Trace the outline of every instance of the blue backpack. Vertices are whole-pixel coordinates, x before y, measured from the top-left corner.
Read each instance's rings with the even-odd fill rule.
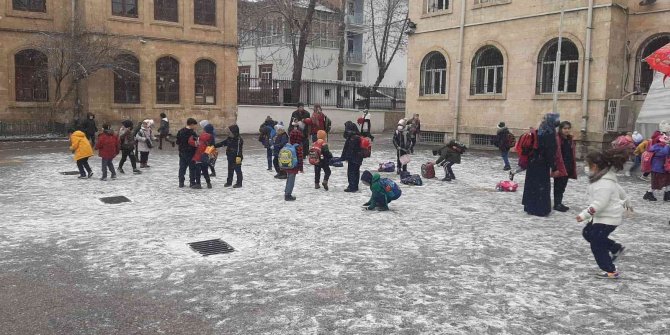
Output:
[[[422,179],[421,179],[420,175],[411,175],[407,177],[401,179],[401,183],[408,185],[421,186],[423,185]]]
[[[387,162],[383,163],[380,163],[379,165],[378,172],[394,172],[395,170],[395,163],[393,162]]]
[[[380,181],[379,181],[386,194],[387,197],[391,199],[396,199],[400,197],[401,193],[401,191],[399,187],[395,182],[390,179],[386,178],[381,178]]]
[[[280,168],[285,170],[290,169],[295,169],[298,165],[298,157],[297,153],[296,148],[299,144],[293,144],[287,143],[279,152],[278,160]]]

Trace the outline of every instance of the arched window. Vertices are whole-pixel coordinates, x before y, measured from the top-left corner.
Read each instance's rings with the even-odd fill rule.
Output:
[[[138,17],[138,11],[137,0],[112,0],[112,15],[136,18]]]
[[[40,12],[46,12],[46,0],[12,0],[12,5],[13,10],[21,11]]]
[[[561,45],[561,58],[559,70],[558,87],[557,91],[560,93],[576,93],[577,89],[579,60],[579,52],[574,43],[569,40],[564,38]],[[538,62],[537,93],[553,93],[553,81],[554,69],[556,62],[558,47],[558,39],[554,39],[547,43],[543,48],[539,55]]]
[[[208,60],[200,60],[195,65],[195,104],[203,104],[212,105],[216,104],[216,65],[212,62]]]
[[[160,104],[179,104],[180,99],[179,92],[179,62],[171,57],[164,57],[157,60],[156,65],[156,102]]]
[[[216,0],[194,0],[194,24],[216,26]]]
[[[637,60],[635,90],[640,93],[647,93],[653,80],[654,72],[644,60],[647,57],[654,52],[670,42],[670,33],[663,33],[649,39],[641,46],[637,56]]]
[[[160,21],[178,22],[178,0],[154,0],[154,19]]]
[[[442,95],[446,93],[446,86],[447,82],[446,78],[447,74],[446,73],[447,63],[445,58],[440,52],[432,52],[427,55],[424,58],[421,65],[421,80],[420,95]]]
[[[29,49],[18,52],[15,56],[15,87],[16,101],[37,102],[44,102],[48,101],[48,60],[46,55],[36,50]]]
[[[114,103],[131,103],[136,104],[140,103],[140,67],[139,60],[131,54],[122,54],[116,58],[116,66],[113,71],[114,75]]]
[[[501,52],[495,46],[485,46],[477,52],[473,60],[472,65],[471,95],[482,95],[501,94],[503,89],[503,84],[504,60]]]

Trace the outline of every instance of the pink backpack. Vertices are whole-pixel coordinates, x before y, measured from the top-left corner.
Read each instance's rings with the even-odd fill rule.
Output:
[[[519,184],[513,181],[512,181],[507,180],[499,182],[496,186],[496,190],[502,192],[516,192],[518,185]]]
[[[654,156],[654,152],[646,151],[642,153],[641,158],[641,166],[640,168],[642,173],[647,173],[651,172],[652,168],[652,160]]]

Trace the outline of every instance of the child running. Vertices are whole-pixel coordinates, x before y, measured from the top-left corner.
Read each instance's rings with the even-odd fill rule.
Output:
[[[388,178],[381,178],[378,173],[374,173],[374,174],[367,170],[362,173],[361,182],[370,187],[371,192],[372,192],[370,200],[362,205],[368,210],[372,210],[376,209],[380,211],[389,211],[388,204],[393,201],[398,199],[401,195],[402,192],[397,184]]]
[[[613,263],[625,252],[625,247],[608,238],[610,234],[622,223],[622,216],[626,210],[632,211],[632,207],[627,195],[623,189],[618,183],[616,172],[623,170],[624,164],[628,158],[628,152],[613,149],[605,152],[591,152],[586,157],[589,179],[588,194],[590,205],[576,217],[577,222],[587,222],[582,233],[584,238],[590,243],[592,252],[598,266],[604,273],[598,274],[598,278],[617,279],[621,276]]]
[[[113,160],[118,154],[120,150],[120,146],[118,137],[114,133],[109,124],[106,123],[102,125],[103,132],[98,137],[96,144],[96,148],[101,158],[102,166],[102,174],[101,181],[107,181],[107,169],[111,174],[111,179],[116,179],[116,172],[114,168]]]

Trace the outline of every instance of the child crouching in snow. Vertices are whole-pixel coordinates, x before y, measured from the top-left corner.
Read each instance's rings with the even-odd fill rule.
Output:
[[[402,193],[398,185],[393,181],[387,178],[381,178],[378,173],[372,173],[366,169],[361,176],[361,180],[365,185],[369,186],[372,193],[370,200],[363,205],[368,210],[373,210],[376,208],[380,211],[389,211],[388,204],[393,201],[398,199]]]
[[[590,243],[592,251],[599,268],[605,272],[597,276],[602,278],[616,279],[620,276],[613,262],[624,253],[625,247],[607,237],[622,223],[622,216],[626,210],[632,211],[632,206],[623,188],[619,185],[615,172],[621,171],[628,157],[628,153],[620,150],[610,150],[605,152],[592,152],[585,157],[589,168],[588,172],[589,178],[588,194],[590,205],[576,217],[577,222],[587,222],[582,233],[584,238]]]

